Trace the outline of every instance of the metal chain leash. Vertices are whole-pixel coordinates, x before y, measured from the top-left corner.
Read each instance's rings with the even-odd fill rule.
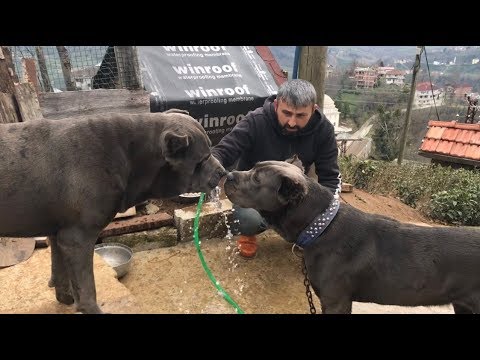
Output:
[[[302,248],[301,248],[295,244],[293,244],[291,251],[297,257],[301,258],[302,264],[302,272],[305,276],[304,280],[304,284],[306,288],[306,295],[309,303],[310,311],[311,314],[316,314],[316,310],[314,305],[313,302],[312,293],[310,289],[310,282],[308,278],[306,266],[305,261],[303,254],[297,254],[294,249],[302,250]]]
[[[308,278],[306,266],[304,258],[302,256],[302,261],[303,265],[302,272],[305,276],[304,280],[304,284],[306,288],[306,295],[309,303],[310,311],[311,314],[316,314],[316,309],[313,303],[312,293],[310,289],[310,282]]]

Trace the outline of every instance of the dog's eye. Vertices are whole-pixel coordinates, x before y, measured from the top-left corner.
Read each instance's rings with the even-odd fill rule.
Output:
[[[195,166],[194,172],[199,172],[201,168],[202,164],[202,162],[198,163],[197,162],[196,168]]]
[[[211,156],[208,156],[208,157],[202,160],[198,163],[197,164],[194,170],[194,172],[199,172],[201,169],[203,165],[208,159]]]

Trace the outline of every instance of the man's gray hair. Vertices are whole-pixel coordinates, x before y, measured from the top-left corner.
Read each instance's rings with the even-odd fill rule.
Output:
[[[295,107],[303,107],[315,104],[317,99],[316,91],[313,85],[309,82],[305,80],[301,79],[294,79],[283,83],[279,88],[277,95],[277,100],[283,100],[287,105]]]

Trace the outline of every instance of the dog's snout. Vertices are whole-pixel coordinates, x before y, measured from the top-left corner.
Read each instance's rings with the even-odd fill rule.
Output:
[[[208,184],[211,188],[218,186],[218,185],[222,179],[222,178],[226,176],[228,172],[222,167],[220,167],[216,169],[212,175]]]
[[[229,172],[226,177],[227,182],[228,181],[232,181],[234,180],[234,176],[232,172]]]
[[[229,173],[224,169],[218,169],[217,172],[217,174],[220,178],[225,176]]]

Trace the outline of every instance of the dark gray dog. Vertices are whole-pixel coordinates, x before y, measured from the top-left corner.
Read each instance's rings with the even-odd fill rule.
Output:
[[[55,287],[57,300],[67,305],[75,302],[78,311],[85,313],[101,313],[96,300],[93,266],[94,248],[99,232],[114,218],[115,214],[150,198],[168,198],[187,192],[210,192],[226,173],[223,167],[210,153],[211,143],[202,126],[189,115],[173,111],[169,113],[123,114],[109,114],[57,120],[44,120],[0,125],[0,236],[19,237],[50,236],[52,259],[52,277],[49,283]]]
[[[304,257],[309,278],[316,295],[321,299],[322,313],[351,313],[352,301],[407,306],[426,306],[452,304],[456,313],[480,313],[480,230],[454,227],[425,227],[404,223],[382,216],[365,213],[351,206],[339,203],[330,191],[304,175],[301,163],[296,166],[286,162],[266,161],[257,163],[251,171],[234,171],[228,174],[225,183],[225,193],[232,202],[242,207],[255,208],[286,241],[293,243],[303,243]]]

